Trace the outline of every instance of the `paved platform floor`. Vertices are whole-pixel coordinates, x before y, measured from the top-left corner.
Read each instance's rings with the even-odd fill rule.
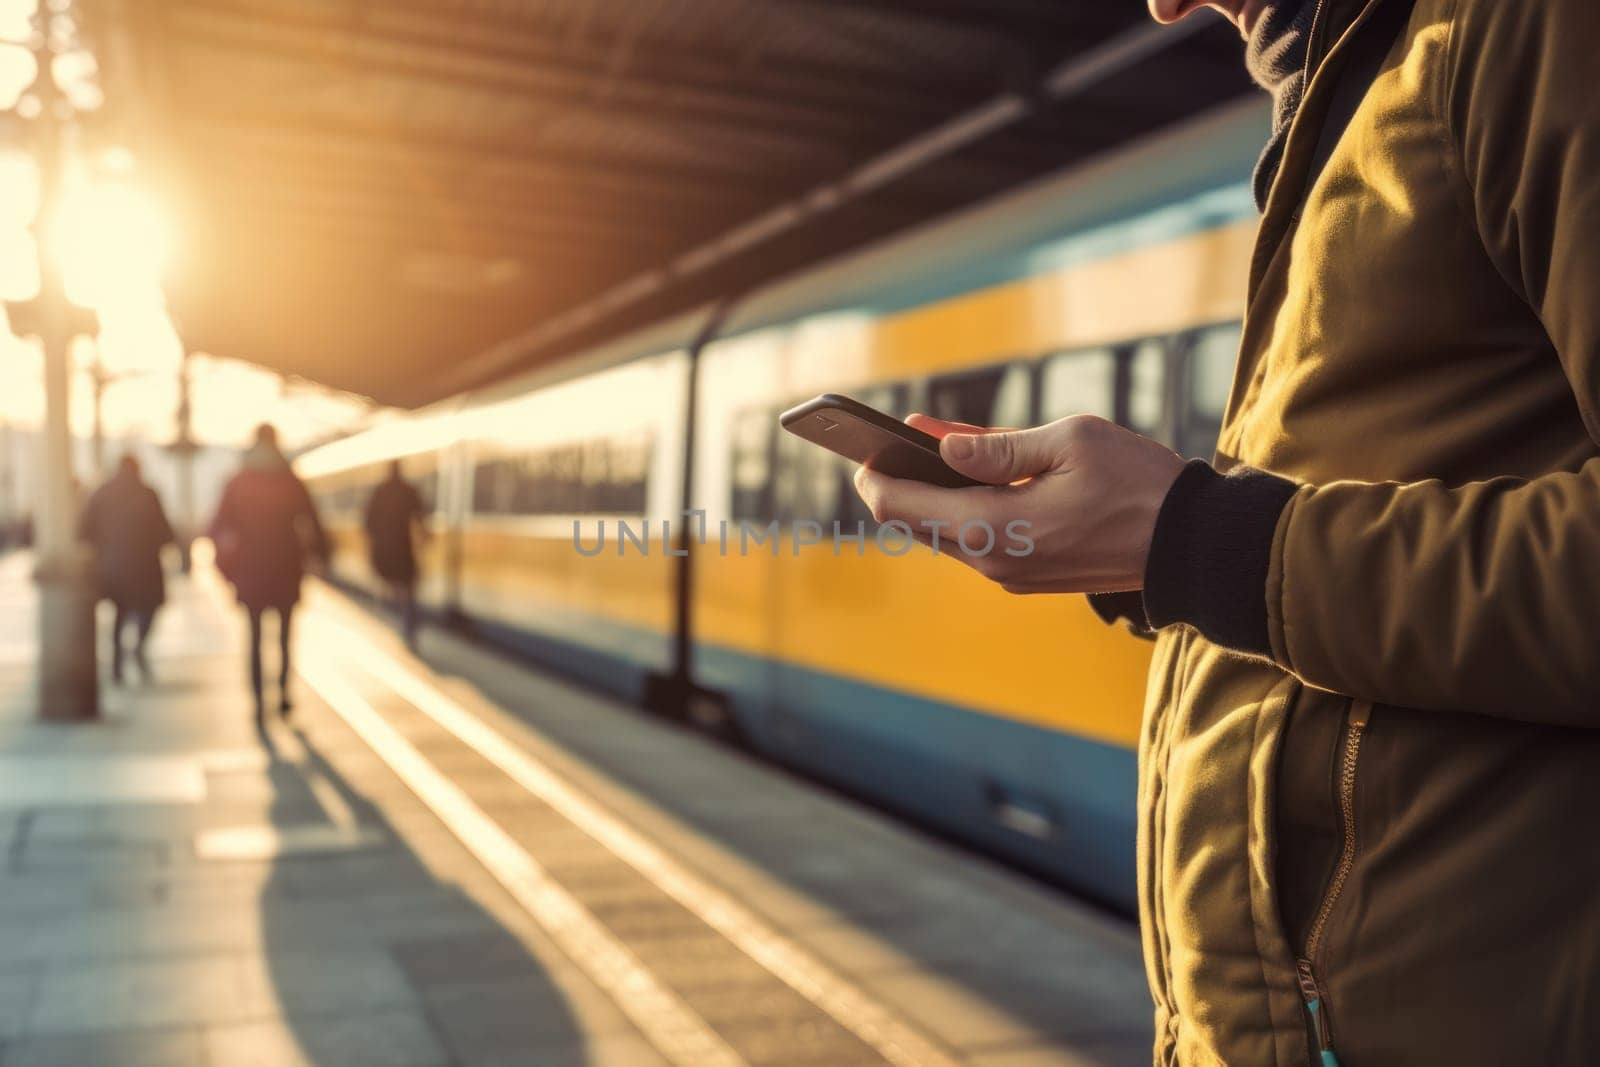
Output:
[[[89,725],[47,725],[34,717],[32,592],[25,555],[0,559],[0,1067],[283,1067],[589,1067],[865,1065],[1007,1067],[1148,1063],[1149,1007],[1133,929],[1070,898],[726,748],[432,631],[413,657],[368,610],[314,587],[297,623],[296,712],[258,737],[243,684],[240,619],[213,573],[174,579],[151,648],[155,680],[105,690],[103,720]]]

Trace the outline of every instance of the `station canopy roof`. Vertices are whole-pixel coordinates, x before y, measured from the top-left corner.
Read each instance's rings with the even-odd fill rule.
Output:
[[[1118,145],[1246,91],[1236,33],[1210,17],[1198,31],[1155,30],[1138,0],[79,0],[76,9],[99,60],[105,100],[94,135],[130,147],[176,223],[168,302],[187,345],[405,406],[420,405],[942,214]]]

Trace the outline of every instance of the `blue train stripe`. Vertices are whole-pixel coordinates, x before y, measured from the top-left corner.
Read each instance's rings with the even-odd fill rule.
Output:
[[[701,643],[695,653],[697,682],[727,694],[744,734],[759,751],[1016,862],[1052,875],[1085,893],[1130,912],[1135,906],[1135,815],[1138,761],[1130,749],[903,693],[844,677]]]

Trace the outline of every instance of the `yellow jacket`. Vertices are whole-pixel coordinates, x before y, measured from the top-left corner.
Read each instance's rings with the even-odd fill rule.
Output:
[[[1312,74],[1265,211],[1253,262],[1241,358],[1219,446],[1218,469],[1249,466],[1292,481],[1265,556],[1266,644],[1241,650],[1180,624],[1161,631],[1141,742],[1139,853],[1144,949],[1157,1008],[1157,1063],[1306,1066],[1327,1046],[1345,1067],[1385,1064],[1580,1064],[1600,1060],[1600,481],[1600,3],[1595,0],[1416,0],[1378,75],[1312,183],[1307,181],[1343,66],[1387,0],[1322,0],[1310,45]]]

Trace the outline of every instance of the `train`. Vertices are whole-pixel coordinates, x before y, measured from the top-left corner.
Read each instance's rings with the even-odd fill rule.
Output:
[[[797,545],[796,519],[872,532],[844,461],[778,430],[778,412],[819,392],[843,392],[897,416],[913,411],[984,425],[1032,425],[1082,411],[1114,419],[1194,457],[1211,455],[1232,379],[1256,217],[1248,177],[1269,123],[1264,105],[1244,100],[938,222],[768,284],[724,308],[714,337],[703,337],[711,308],[694,309],[540,370],[376,425],[296,458],[331,533],[333,577],[376,594],[359,527],[365,496],[395,460],[421,489],[430,514],[419,603],[547,666],[633,702],[653,703],[665,678],[688,684],[701,708],[757,753],[1124,911],[1134,908],[1136,752],[1151,645],[1096,617],[1083,596],[1012,596],[926,549],[889,548],[875,536]],[[776,524],[777,536],[755,542],[717,534]]]

